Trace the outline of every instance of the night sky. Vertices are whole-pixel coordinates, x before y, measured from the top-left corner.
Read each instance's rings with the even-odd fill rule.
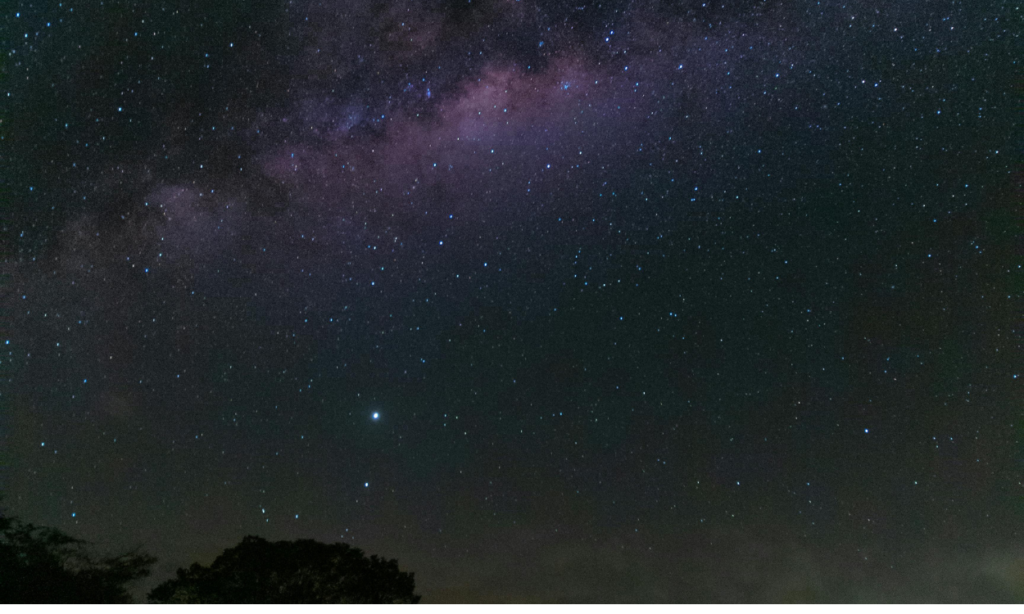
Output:
[[[205,564],[246,535],[349,543],[413,570],[424,601],[1024,600],[1024,173],[1021,166],[1022,10],[1012,1],[822,1],[254,0],[246,2],[7,0],[0,11],[0,194],[3,253],[0,410],[0,492],[7,512],[117,550],[139,545],[161,559],[146,589],[194,560]]]

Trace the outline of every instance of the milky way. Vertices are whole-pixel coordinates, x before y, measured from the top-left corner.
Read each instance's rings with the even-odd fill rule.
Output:
[[[113,547],[141,545],[161,558],[154,581],[195,560],[205,562],[246,535],[350,542],[412,569],[426,601],[1020,600],[1021,447],[1020,182],[1014,61],[1021,53],[1010,2],[627,2],[259,1],[235,8],[124,1],[39,7],[22,1],[3,13],[4,294],[3,497],[10,512]]]

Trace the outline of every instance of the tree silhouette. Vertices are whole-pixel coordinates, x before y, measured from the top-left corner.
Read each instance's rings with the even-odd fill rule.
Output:
[[[259,537],[246,536],[238,546],[227,549],[208,567],[194,563],[189,569],[178,569],[176,578],[163,583],[149,593],[149,602],[158,603],[417,603],[421,597],[414,594],[414,574],[400,571],[396,560],[387,560],[374,556],[366,557],[361,550],[341,543],[327,544],[311,540],[269,542]]]
[[[156,558],[135,550],[115,557],[97,558],[88,552],[85,542],[52,528],[35,526],[15,518],[0,515],[0,603],[131,603],[132,599],[126,587],[131,582],[148,576]]]

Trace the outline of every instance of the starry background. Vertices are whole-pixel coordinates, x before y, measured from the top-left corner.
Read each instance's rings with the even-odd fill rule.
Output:
[[[1024,600],[1024,383],[1022,366],[1021,9],[1012,1],[635,1],[257,0],[229,3],[8,0],[0,13],[0,145],[3,227],[0,491],[9,512],[115,549],[139,545],[161,558],[148,587],[195,560],[205,563],[246,535],[348,542],[414,570],[424,601]]]

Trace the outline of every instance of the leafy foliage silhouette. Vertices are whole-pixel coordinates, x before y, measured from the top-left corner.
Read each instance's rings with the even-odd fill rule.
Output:
[[[177,571],[177,577],[161,584],[149,593],[149,602],[156,603],[351,603],[361,604],[384,603],[418,603],[421,597],[414,594],[414,574],[400,571],[396,560],[387,560],[374,556],[366,557],[361,550],[341,543],[327,544],[311,540],[269,542],[259,537],[247,536],[237,546],[227,549],[208,567],[197,564]]]
[[[0,516],[0,603],[131,603],[132,599],[126,586],[134,581],[148,576],[156,559],[146,553],[134,551],[112,557],[98,558],[88,552],[86,542],[72,537],[56,529],[32,525],[14,517]]]

